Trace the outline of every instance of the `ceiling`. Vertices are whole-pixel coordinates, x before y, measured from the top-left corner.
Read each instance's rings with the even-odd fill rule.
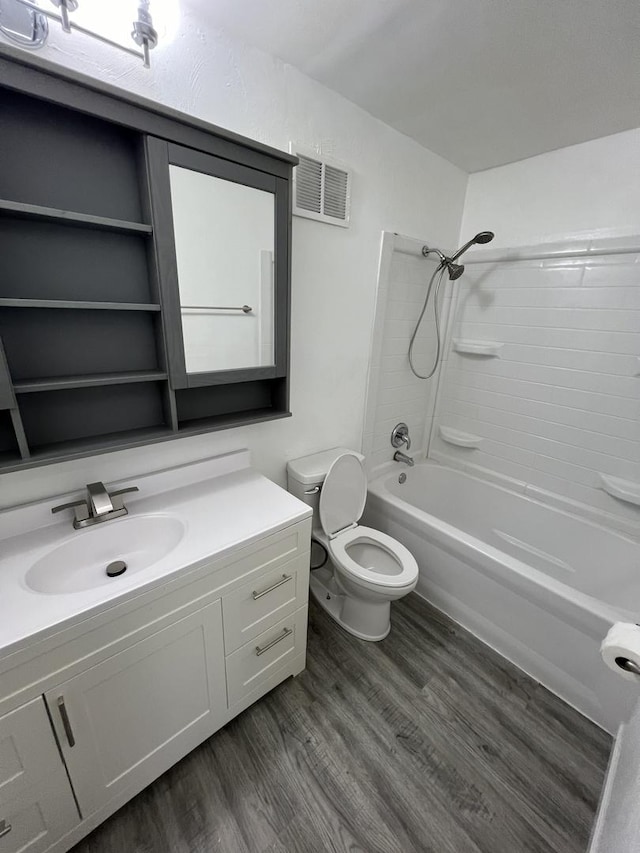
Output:
[[[640,125],[640,0],[187,0],[211,24],[291,64],[470,173]]]

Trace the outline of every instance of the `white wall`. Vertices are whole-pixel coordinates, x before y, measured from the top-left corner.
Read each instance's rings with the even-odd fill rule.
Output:
[[[256,468],[283,484],[286,459],[334,445],[360,446],[381,234],[384,229],[427,238],[437,245],[454,245],[459,231],[467,174],[280,61],[235,42],[194,15],[184,3],[177,37],[154,51],[152,71],[145,71],[136,60],[77,35],[65,36],[52,28],[51,44],[42,53],[46,58],[285,150],[290,140],[343,161],[354,169],[351,229],[343,229],[295,218],[293,232],[292,378],[291,419],[53,465],[0,477],[0,505],[9,505],[70,490],[95,479],[110,480],[244,446],[251,448]]]
[[[504,166],[473,174],[469,179],[461,232],[461,241],[482,230],[493,230],[496,236],[492,247],[531,245],[539,242],[564,240],[575,237],[594,238],[640,234],[640,128],[580,144],[564,148]]]

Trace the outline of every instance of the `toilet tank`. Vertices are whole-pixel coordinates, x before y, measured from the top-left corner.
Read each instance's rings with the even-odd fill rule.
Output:
[[[334,461],[345,453],[353,453],[363,462],[365,458],[361,454],[344,447],[336,447],[292,460],[287,463],[287,485],[288,491],[313,508],[313,525],[318,523],[318,510],[320,489],[327,473]]]

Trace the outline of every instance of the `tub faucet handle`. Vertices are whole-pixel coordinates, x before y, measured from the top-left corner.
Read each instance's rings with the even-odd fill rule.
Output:
[[[408,451],[411,447],[411,440],[409,434],[409,429],[406,423],[400,421],[394,428],[391,434],[391,443],[394,448],[399,448],[404,445]]]

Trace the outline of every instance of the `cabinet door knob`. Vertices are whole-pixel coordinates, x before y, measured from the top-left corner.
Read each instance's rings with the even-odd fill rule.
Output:
[[[290,575],[283,574],[281,579],[276,582],[267,588],[259,592],[257,591],[253,591],[252,596],[253,600],[257,600],[271,592],[290,580],[292,579],[292,576]]]
[[[57,703],[63,726],[68,742],[70,748],[74,748],[76,741],[66,707],[64,697],[60,696],[57,701]]]
[[[0,838],[1,838],[7,835],[11,832],[12,828],[11,824],[10,824],[3,818],[0,822]]]

